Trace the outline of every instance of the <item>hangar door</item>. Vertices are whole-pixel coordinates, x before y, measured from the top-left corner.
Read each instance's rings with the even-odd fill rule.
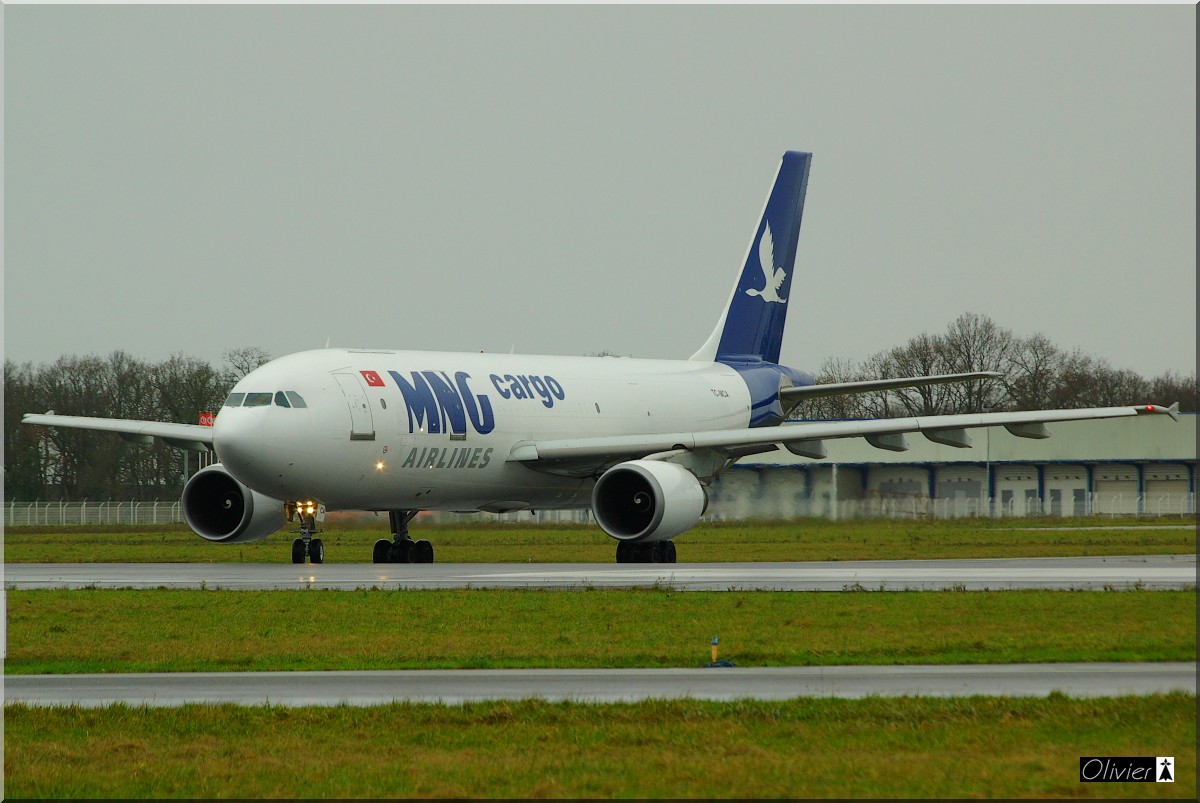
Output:
[[[1100,514],[1136,514],[1138,510],[1138,489],[1135,469],[1127,466],[1107,466],[1096,469],[1093,489],[1095,496],[1094,512]]]
[[[1186,468],[1180,465],[1160,465],[1147,467],[1145,471],[1145,512],[1165,515],[1190,513],[1189,496],[1191,491]]]

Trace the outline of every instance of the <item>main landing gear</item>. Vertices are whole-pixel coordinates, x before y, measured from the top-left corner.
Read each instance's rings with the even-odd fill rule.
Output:
[[[620,541],[617,546],[616,559],[617,563],[676,563],[676,546],[671,540],[664,541],[644,542],[634,542]]]
[[[311,537],[321,531],[316,528],[315,516],[298,510],[297,513],[300,517],[300,537],[295,539],[292,546],[292,564],[304,564],[306,557],[314,564],[321,564],[324,560],[324,547],[322,539]]]
[[[393,540],[380,539],[375,543],[373,553],[373,563],[434,563],[433,545],[427,540],[413,541],[409,535],[408,525],[418,511],[390,510],[389,517]]]

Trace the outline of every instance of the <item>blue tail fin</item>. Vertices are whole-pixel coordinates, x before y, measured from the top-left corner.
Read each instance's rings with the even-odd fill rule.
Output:
[[[704,345],[691,359],[701,361],[735,361],[759,359],[778,364],[787,310],[791,301],[791,283],[812,154],[789,151],[784,156],[753,237],[736,284],[717,326]]]

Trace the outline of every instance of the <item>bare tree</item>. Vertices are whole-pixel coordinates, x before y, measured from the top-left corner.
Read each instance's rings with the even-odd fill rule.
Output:
[[[5,495],[10,498],[37,499],[45,495],[45,458],[41,433],[20,423],[22,415],[27,412],[41,412],[46,409],[37,391],[37,377],[32,363],[17,364],[6,359],[4,373],[4,449]]]
[[[1172,372],[1168,372],[1150,381],[1149,401],[1168,405],[1175,402],[1180,402],[1180,411],[1189,412],[1196,412],[1200,407],[1200,384],[1195,373],[1185,376],[1179,375]]]
[[[965,313],[952,322],[942,340],[945,351],[945,368],[947,373],[994,371],[1005,373],[1014,350],[1015,338],[1012,332],[999,326],[988,317],[974,313]],[[950,408],[957,412],[978,412],[999,407],[1005,401],[1003,385],[998,382],[976,381],[940,386],[947,389]]]
[[[924,333],[909,340],[906,344],[887,351],[878,362],[877,379],[889,378],[924,376],[948,372],[948,360],[949,346],[943,337]],[[892,392],[906,415],[934,415],[946,412],[951,408],[950,393],[947,385],[933,385],[900,390]]]
[[[199,412],[217,410],[227,394],[227,386],[222,376],[210,365],[198,359],[175,353],[165,361],[153,367],[151,371],[152,382],[157,391],[159,408],[165,413],[167,420],[183,423],[198,424]]]
[[[855,397],[843,395],[816,398],[801,402],[793,407],[789,413],[789,418],[807,420],[831,420],[864,417]],[[831,358],[824,362],[814,378],[818,384],[836,383],[854,381],[864,378],[861,367],[854,363],[846,360]]]
[[[159,364],[148,364],[118,350],[107,358],[69,356],[39,367],[5,364],[5,494],[27,498],[102,499],[118,496],[129,498],[169,498],[180,493],[185,455],[161,443],[132,444],[112,434],[53,427],[31,427],[20,424],[23,413],[53,410],[59,414],[196,423],[200,411],[215,410],[229,390],[223,376],[203,361],[177,354]]]
[[[1008,397],[1009,406],[1017,410],[1051,409],[1055,405],[1064,357],[1057,347],[1043,334],[1037,333],[1030,337],[1016,340],[1010,356],[1009,365],[1005,373],[1004,384]]]
[[[58,486],[65,499],[87,498],[94,488],[110,486],[115,473],[116,453],[120,447],[115,438],[98,438],[95,434],[80,430],[50,427],[45,429],[48,482]],[[38,373],[38,394],[60,414],[106,417],[112,402],[104,375],[108,369],[102,359],[94,356],[74,357],[61,358]]]
[[[271,354],[264,349],[254,346],[250,346],[227,350],[223,354],[226,366],[223,372],[225,380],[230,388],[245,375],[271,360]]]

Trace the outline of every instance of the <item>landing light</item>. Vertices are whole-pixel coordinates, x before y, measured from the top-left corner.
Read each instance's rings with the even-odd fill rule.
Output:
[[[323,506],[313,499],[301,499],[294,502],[287,502],[285,508],[286,519],[292,522],[294,515],[307,516],[315,516],[317,521],[324,521],[325,510]]]
[[[383,461],[378,461],[375,466],[375,467],[377,471],[381,471],[383,470],[385,465]]]

